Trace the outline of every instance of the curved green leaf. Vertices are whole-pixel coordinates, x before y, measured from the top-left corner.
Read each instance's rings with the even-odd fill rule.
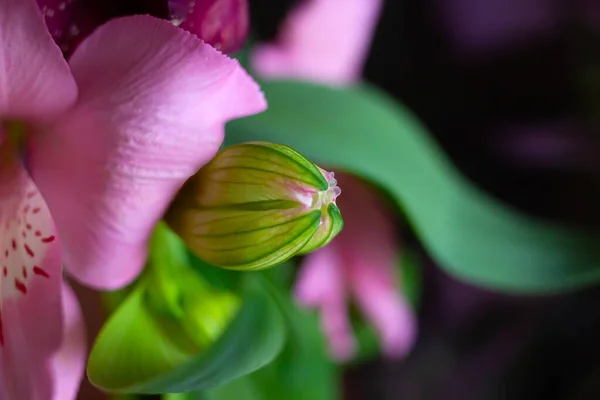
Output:
[[[325,342],[320,327],[317,314],[300,309],[293,303],[289,293],[281,290],[273,284],[269,287],[274,298],[281,309],[287,324],[288,332],[288,339],[285,346],[279,355],[271,364],[251,375],[266,392],[262,397],[266,400],[334,400],[340,398],[338,368],[330,359],[327,354]]]
[[[173,329],[169,329],[169,322],[156,313],[145,297],[145,288],[143,284],[130,295],[111,317],[101,332],[92,351],[88,365],[88,375],[92,383],[106,390],[117,392],[142,393],[153,394],[202,390],[218,386],[259,369],[274,359],[283,347],[285,331],[281,314],[271,297],[264,289],[259,276],[248,276],[241,309],[225,333],[207,351],[196,354],[193,346],[188,343]]]
[[[478,284],[508,291],[545,292],[569,289],[600,281],[600,236],[574,231],[529,217],[487,195],[471,185],[460,174],[412,114],[379,91],[366,86],[331,88],[314,84],[285,81],[261,82],[270,106],[267,112],[230,123],[227,129],[227,144],[256,140],[267,140],[289,145],[325,167],[349,171],[387,188],[406,213],[412,226],[431,255],[443,267],[456,276]]]
[[[172,395],[164,396],[163,400],[284,400],[334,400],[339,398],[338,367],[331,362],[326,354],[324,340],[318,322],[317,315],[298,308],[294,305],[287,291],[283,291],[275,283],[278,279],[272,275],[274,270],[269,270],[264,273],[272,283],[268,287],[285,318],[288,334],[288,339],[283,350],[274,361],[267,366],[251,374],[247,375],[227,384],[211,390],[174,396]]]

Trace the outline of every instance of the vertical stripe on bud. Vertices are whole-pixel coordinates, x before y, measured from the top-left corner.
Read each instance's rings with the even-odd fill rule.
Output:
[[[206,261],[217,266],[232,269],[256,270],[272,267],[295,255],[312,251],[325,245],[340,232],[344,223],[335,201],[341,192],[332,172],[322,170],[292,148],[284,145],[261,142],[251,142],[230,147],[223,150],[184,185],[166,216],[166,220],[182,238],[190,249]]]

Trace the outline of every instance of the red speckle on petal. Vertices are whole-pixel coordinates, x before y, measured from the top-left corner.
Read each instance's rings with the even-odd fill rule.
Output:
[[[8,257],[9,255],[9,250],[5,250],[5,257]]]
[[[34,214],[36,214],[40,212],[41,210],[41,208],[39,207],[37,207],[33,209],[32,212]]]
[[[50,243],[54,241],[55,239],[55,237],[53,236],[48,236],[50,237],[43,238],[40,240],[44,243]]]
[[[3,276],[6,277],[7,275],[7,268],[5,265],[3,268]]]
[[[34,266],[33,269],[33,273],[37,275],[43,276],[44,277],[49,278],[49,274],[46,271],[39,267],[38,266]]]
[[[27,244],[24,244],[24,248],[27,253],[30,257],[34,257],[35,256],[34,252],[31,249]]]
[[[22,272],[23,278],[27,279],[28,273],[27,275],[27,270],[25,266],[22,267]]]
[[[15,239],[12,239],[12,246],[13,250],[16,250],[17,246],[16,241]]]
[[[37,230],[39,231],[35,231],[35,236],[40,237],[42,235],[41,231]]]
[[[27,225],[26,223],[26,228],[27,230],[31,230],[32,229],[32,225],[28,223]]]
[[[27,293],[27,289],[24,283],[15,278],[14,283],[16,289],[25,295]]]
[[[37,193],[36,191],[32,191],[28,193],[27,194],[27,198],[29,199],[35,196]]]

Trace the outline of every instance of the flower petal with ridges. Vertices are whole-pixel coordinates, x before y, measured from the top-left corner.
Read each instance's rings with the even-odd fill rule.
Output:
[[[35,2],[28,0],[2,0],[0,8],[0,71],[0,117],[4,119],[10,118],[14,119],[45,120],[53,117],[71,107],[76,100],[77,89],[66,62],[59,49],[54,43],[44,24],[40,13]]]
[[[226,121],[262,111],[267,105],[257,85],[234,60],[228,58],[197,38],[165,21],[145,16],[135,16],[112,20],[97,30],[81,44],[70,59],[71,70],[81,91],[77,107],[55,124],[47,135],[36,135],[30,142],[30,171],[52,210],[53,216],[65,247],[64,260],[65,268],[80,281],[97,288],[116,288],[126,285],[137,276],[145,261],[149,235],[174,195],[183,183],[215,155],[223,139],[223,127]]]

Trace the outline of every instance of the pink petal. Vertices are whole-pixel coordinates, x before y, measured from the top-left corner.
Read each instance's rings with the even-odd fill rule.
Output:
[[[61,347],[58,352],[54,356],[52,362],[52,377],[55,383],[53,400],[68,400],[76,398],[84,372],[87,348],[85,327],[78,300],[71,288],[64,282],[62,291],[63,301],[63,319],[64,333]]]
[[[226,57],[194,36],[165,21],[145,16],[117,18],[98,29],[77,48],[70,61],[72,70],[81,91],[77,107],[53,127],[52,135],[38,135],[31,142],[29,165],[33,176],[49,204],[64,246],[64,265],[76,278],[93,287],[111,289],[124,286],[136,277],[145,262],[149,235],[174,195],[186,180],[215,155],[223,139],[224,124],[229,120],[262,111],[266,106],[264,98],[257,85],[235,61]]]
[[[338,182],[343,191],[337,203],[344,217],[344,229],[333,241],[343,256],[343,261],[352,291],[360,308],[379,331],[385,353],[391,356],[404,356],[411,348],[415,338],[416,324],[413,312],[396,286],[395,268],[397,263],[398,253],[397,244],[399,240],[395,230],[394,219],[378,198],[375,192],[356,179],[344,174],[337,174]]]
[[[52,356],[60,346],[62,337],[61,280],[60,249],[48,208],[27,175],[19,165],[11,164],[0,170],[0,290],[1,298],[0,321],[0,398],[15,399],[48,400],[53,389],[49,364]]]
[[[296,299],[305,307],[320,309],[322,329],[327,339],[331,355],[336,361],[346,361],[352,358],[356,349],[356,345],[347,313],[345,281],[338,248],[331,244],[306,256],[305,260],[300,270],[295,289]]]
[[[241,49],[247,36],[249,25],[248,0],[169,0],[169,6],[171,13],[171,19],[183,29],[190,31],[206,42],[224,53],[231,53]]]
[[[54,43],[44,24],[41,14],[34,0],[2,0],[0,4],[0,25],[2,29],[0,36],[0,74],[3,78],[0,82],[0,117],[7,118],[45,119],[55,116],[72,105],[76,99],[77,89],[66,62],[59,49]]]
[[[140,14],[148,14],[160,17],[167,18],[168,8],[165,0],[148,0],[129,2],[121,0],[37,0],[49,30],[56,42],[61,48],[65,54],[70,54],[82,40],[100,25],[117,16]]]
[[[410,351],[416,338],[416,321],[412,309],[398,290],[392,265],[377,265],[370,263],[356,263],[350,265],[351,284],[357,303],[365,315],[377,329],[380,335],[384,354],[394,357],[403,357]]]
[[[295,289],[295,296],[299,303],[307,307],[315,307],[320,305],[327,296],[334,297],[339,297],[344,296],[344,284],[338,266],[338,256],[332,245],[328,246],[320,251],[316,251],[307,255],[298,273]]]
[[[359,79],[381,8],[381,0],[346,0],[342,2],[338,0],[304,0],[287,18],[280,32],[279,43],[258,47],[251,58],[253,68],[264,77],[277,78],[298,78],[330,84],[346,84]]]

